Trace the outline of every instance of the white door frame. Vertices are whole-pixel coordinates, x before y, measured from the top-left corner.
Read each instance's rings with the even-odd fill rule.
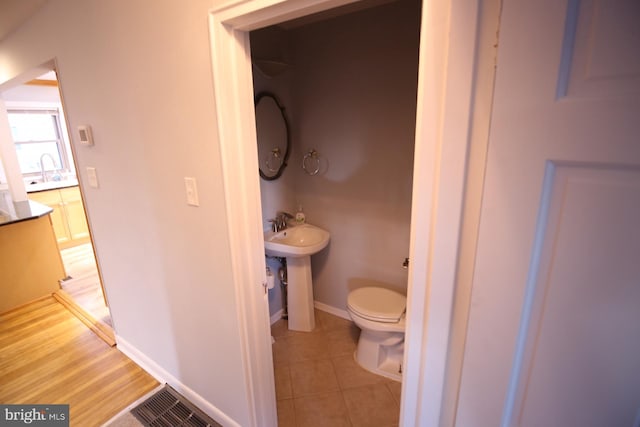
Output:
[[[400,425],[439,426],[442,406],[457,262],[467,154],[470,131],[478,14],[478,2],[459,0],[424,0],[422,9],[411,234],[405,362]],[[213,75],[218,133],[221,154],[230,245],[247,387],[247,397],[251,410],[252,425],[275,425],[275,398],[267,302],[262,285],[265,280],[261,211],[250,51],[248,32],[269,25],[353,2],[349,0],[243,0],[227,2],[211,10],[209,18]]]

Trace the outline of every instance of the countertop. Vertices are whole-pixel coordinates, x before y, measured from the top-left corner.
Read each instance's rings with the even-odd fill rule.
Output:
[[[30,200],[14,202],[9,192],[7,191],[0,191],[0,227],[6,225],[22,221],[38,218],[50,213],[54,210],[47,206]]]
[[[78,182],[77,179],[67,179],[60,181],[51,181],[25,185],[27,193],[31,193],[51,190],[78,186]]]

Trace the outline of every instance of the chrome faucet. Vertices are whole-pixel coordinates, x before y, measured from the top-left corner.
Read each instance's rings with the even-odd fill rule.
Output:
[[[282,211],[278,211],[275,218],[268,221],[272,223],[272,231],[277,232],[286,229],[288,225],[288,220],[293,219],[294,216],[286,212]]]
[[[51,161],[54,169],[56,168],[56,163],[54,157],[49,153],[45,153],[40,156],[40,166],[42,178],[43,182],[47,182],[47,176],[44,165],[44,158],[47,157],[52,160]]]

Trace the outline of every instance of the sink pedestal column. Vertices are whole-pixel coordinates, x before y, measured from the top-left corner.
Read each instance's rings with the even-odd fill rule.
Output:
[[[287,281],[288,279],[287,294],[288,328],[292,330],[310,332],[315,328],[314,305],[312,283],[310,255],[302,257],[287,257]]]

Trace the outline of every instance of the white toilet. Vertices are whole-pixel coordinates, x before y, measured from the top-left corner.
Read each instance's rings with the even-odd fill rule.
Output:
[[[405,325],[406,297],[395,291],[379,287],[371,286],[359,288],[349,293],[347,304],[348,313],[361,331],[355,355],[356,361],[364,368],[372,372],[398,381],[402,380],[402,366],[404,347]]]

